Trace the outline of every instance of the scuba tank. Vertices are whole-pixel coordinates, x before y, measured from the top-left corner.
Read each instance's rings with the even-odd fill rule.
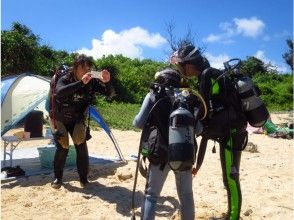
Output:
[[[185,91],[184,90],[180,96],[180,103],[179,107],[170,114],[169,122],[169,133],[168,156],[168,163],[171,169],[175,171],[183,171],[191,169],[194,163],[195,159],[195,132],[194,128],[195,124],[195,119],[192,113],[188,110],[184,102]]]
[[[241,101],[243,113],[245,114],[247,120],[251,126],[256,127],[262,127],[265,123],[269,117],[269,113],[266,107],[262,101],[258,96],[255,86],[251,78],[240,73],[241,60],[236,58],[228,61],[224,63],[225,69],[228,73],[232,72],[236,89],[237,89],[238,95]]]
[[[242,106],[243,111],[250,125],[254,127],[262,127],[265,123],[269,117],[269,113],[267,109],[262,101],[258,96],[256,90],[252,81],[249,77],[243,76],[239,78],[237,78],[237,80],[236,85],[239,96],[241,100]]]

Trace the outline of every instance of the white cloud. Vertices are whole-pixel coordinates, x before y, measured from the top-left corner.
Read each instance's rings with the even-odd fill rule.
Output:
[[[229,60],[231,58],[226,54],[220,54],[216,56],[215,56],[210,53],[205,53],[206,58],[209,60],[211,66],[215,68],[222,69],[224,68],[223,62],[224,64],[224,62]]]
[[[291,71],[288,67],[283,64],[281,65],[275,66],[277,67],[277,71],[280,73],[291,73]]]
[[[216,42],[221,40],[222,36],[220,35],[211,34],[203,41],[210,43]]]
[[[269,63],[271,61],[265,56],[265,52],[261,50],[258,50],[254,56],[255,57],[261,60],[265,63]]]
[[[290,73],[291,71],[287,65],[283,63],[278,63],[268,58],[263,50],[258,50],[253,56],[259,59],[264,62],[265,65],[269,65],[269,69],[270,68],[279,72],[280,73]],[[229,55],[225,54],[226,53],[215,55],[207,52],[203,55],[209,60],[211,67],[213,67],[219,69],[224,69],[224,67],[223,63],[231,59]]]
[[[266,51],[258,50],[254,56],[255,57],[259,59],[265,63],[266,65],[270,65],[271,66],[270,68],[274,70],[276,70],[280,73],[287,73],[291,72],[289,68],[284,64],[278,64],[274,61],[273,61],[266,57],[265,52]]]
[[[253,17],[249,19],[243,18],[242,19],[236,18],[233,19],[236,26],[237,33],[242,34],[242,35],[255,38],[256,37],[262,33],[265,26],[264,22],[262,20],[255,18],[257,17]]]
[[[264,41],[268,42],[275,39],[280,39],[280,38],[284,39],[286,38],[290,38],[291,34],[287,31],[285,30],[281,32],[278,32],[270,36],[268,35],[264,35],[263,38]]]
[[[219,24],[220,30],[221,28],[224,32],[226,36],[230,36],[234,35],[236,31],[235,30],[234,25],[233,27],[233,23],[225,22],[223,22]]]
[[[101,57],[104,55],[108,55],[113,54],[111,55],[121,54],[128,57],[133,58],[143,58],[143,51],[142,46],[153,48],[156,48],[166,43],[168,41],[158,33],[150,33],[146,30],[140,27],[133,27],[135,28],[128,29],[117,33],[110,29],[105,31],[102,35],[101,39],[92,39],[92,48],[88,49],[89,48],[83,48],[75,52],[86,54],[93,57],[96,59]]]
[[[253,17],[248,19],[246,18],[234,18],[233,21],[229,22],[223,22],[219,24],[219,28],[223,31],[221,33],[217,34],[212,34],[214,33],[209,34],[206,38],[203,39],[203,42],[211,43],[215,42],[219,42],[227,44],[233,42],[232,37],[240,35],[245,37],[249,37],[254,38],[261,34],[262,34],[263,31],[265,27],[265,25],[263,21],[255,17]]]

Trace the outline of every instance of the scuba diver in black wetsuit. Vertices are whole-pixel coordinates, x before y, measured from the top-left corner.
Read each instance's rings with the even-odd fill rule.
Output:
[[[220,157],[223,176],[223,180],[228,196],[228,211],[226,219],[232,220],[236,220],[240,218],[240,215],[242,199],[239,177],[239,173],[241,156],[241,150],[246,146],[247,136],[246,128],[247,124],[246,118],[242,112],[238,99],[232,92],[232,88],[229,81],[226,76],[218,78],[222,73],[219,69],[211,68],[207,60],[202,54],[200,50],[192,45],[185,45],[173,54],[172,60],[176,65],[182,74],[187,77],[198,76],[199,90],[205,101],[208,107],[208,116],[202,121],[204,126],[202,134],[202,138],[198,155],[196,171],[198,171],[203,160],[204,154],[206,148],[207,140],[211,139],[219,142],[220,148]]]
[[[52,187],[57,189],[61,187],[62,181],[63,171],[69,148],[69,140],[68,133],[71,136],[77,153],[77,168],[80,179],[81,186],[84,187],[88,182],[87,176],[88,174],[89,161],[87,144],[86,141],[91,137],[87,137],[86,126],[85,122],[87,115],[87,110],[91,102],[95,92],[106,93],[105,83],[109,82],[110,78],[110,73],[106,70],[102,70],[100,79],[94,79],[90,72],[94,64],[91,58],[84,55],[79,55],[74,61],[72,70],[67,70],[66,73],[56,80],[52,79],[51,83],[50,100],[50,113],[51,125],[57,149],[56,150],[54,160],[54,168],[55,180],[51,183]]]

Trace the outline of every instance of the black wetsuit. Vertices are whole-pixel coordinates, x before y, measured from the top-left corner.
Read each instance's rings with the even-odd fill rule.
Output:
[[[67,73],[58,80],[56,86],[56,98],[54,99],[53,108],[57,132],[55,136],[54,136],[57,149],[56,150],[54,161],[54,169],[55,177],[58,181],[62,181],[63,170],[68,152],[69,145],[68,134],[72,137],[75,147],[77,155],[77,168],[81,182],[86,182],[87,180],[88,169],[89,165],[88,150],[86,142],[86,130],[85,121],[87,114],[87,110],[93,98],[95,92],[106,94],[106,88],[100,81],[93,79],[85,86],[82,81],[76,81],[73,76],[73,73]]]
[[[200,86],[200,91],[205,100],[208,107],[208,116],[203,121],[204,129],[202,134],[202,138],[199,149],[197,164],[198,169],[200,168],[205,152],[208,138],[219,142],[220,148],[220,156],[224,185],[227,191],[228,199],[228,212],[227,219],[231,220],[235,220],[239,219],[240,215],[242,201],[242,197],[239,179],[240,162],[241,158],[241,152],[246,144],[247,138],[247,134],[246,130],[247,122],[245,115],[242,113],[241,106],[229,78],[225,77],[222,77],[215,81],[221,75],[221,71],[213,68],[209,68],[204,71],[199,78]]]

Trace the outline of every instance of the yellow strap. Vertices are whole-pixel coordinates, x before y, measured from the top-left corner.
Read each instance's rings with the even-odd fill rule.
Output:
[[[181,90],[187,90],[193,94],[198,97],[202,104],[204,108],[204,112],[203,117],[199,120],[202,120],[206,117],[207,113],[207,106],[202,96],[196,91],[192,89],[188,88],[182,88],[179,90],[183,91]]]

